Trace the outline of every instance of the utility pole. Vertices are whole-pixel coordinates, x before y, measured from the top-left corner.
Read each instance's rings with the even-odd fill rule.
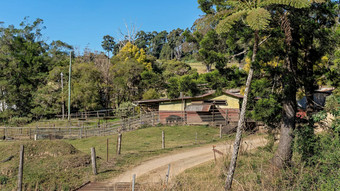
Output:
[[[65,113],[65,109],[64,106],[65,108],[64,100],[63,94],[64,95],[63,91],[64,93],[63,88],[63,73],[61,72],[60,76],[61,74],[61,81],[62,95],[62,120],[64,120]]]
[[[72,65],[72,56],[71,58],[72,54],[72,49],[70,52],[70,59],[69,70],[69,74],[68,89],[68,121],[70,121],[70,108],[71,104],[70,106],[71,98],[71,81]]]

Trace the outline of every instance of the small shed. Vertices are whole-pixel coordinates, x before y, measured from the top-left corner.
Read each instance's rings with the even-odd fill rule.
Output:
[[[239,116],[240,108],[243,98],[243,96],[239,94],[239,91],[223,91],[221,95],[216,95],[215,91],[211,91],[205,94],[197,96],[191,97],[187,96],[173,99],[163,99],[145,100],[134,102],[139,105],[143,111],[154,111],[159,113],[159,121],[164,124],[169,123],[177,123],[181,122],[189,124],[226,124],[238,121]]]

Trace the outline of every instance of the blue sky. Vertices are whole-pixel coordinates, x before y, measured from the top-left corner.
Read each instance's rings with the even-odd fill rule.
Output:
[[[87,46],[92,50],[102,51],[101,45],[102,37],[107,34],[116,38],[120,37],[118,29],[125,31],[125,23],[129,25],[134,23],[139,30],[152,31],[171,30],[177,28],[190,28],[196,19],[203,14],[198,8],[197,0],[96,0],[8,0],[3,0],[0,6],[0,21],[5,22],[5,26],[12,24],[18,27],[25,16],[29,16],[32,23],[37,17],[43,19],[46,28],[43,32],[45,40],[49,42],[53,40],[61,40],[82,50]]]

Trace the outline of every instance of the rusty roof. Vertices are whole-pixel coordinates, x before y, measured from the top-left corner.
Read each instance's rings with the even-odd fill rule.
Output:
[[[207,93],[197,96],[192,96],[194,97],[188,96],[186,96],[182,98],[174,98],[172,99],[168,98],[154,99],[144,100],[136,101],[133,103],[140,104],[144,104],[149,103],[147,104],[154,103],[164,102],[171,101],[176,101],[185,100],[198,99],[206,97],[212,95],[217,91],[214,90]],[[243,97],[243,95],[229,91],[230,90],[226,90],[222,92],[224,93],[231,96],[242,99]]]

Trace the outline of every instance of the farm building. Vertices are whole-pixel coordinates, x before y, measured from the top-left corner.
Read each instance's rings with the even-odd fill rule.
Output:
[[[172,99],[159,99],[136,101],[135,103],[139,105],[143,111],[148,112],[153,111],[159,113],[159,119],[160,123],[164,124],[169,123],[177,123],[182,122],[188,124],[212,124],[217,125],[219,124],[226,125],[230,123],[234,123],[238,121],[241,104],[243,96],[239,94],[239,91],[232,91],[223,91],[221,95],[215,95],[215,91],[211,91],[205,94],[193,97],[183,97]]]

